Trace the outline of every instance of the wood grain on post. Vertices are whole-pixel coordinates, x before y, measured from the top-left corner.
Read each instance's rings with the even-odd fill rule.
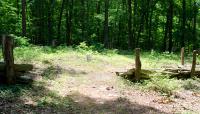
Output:
[[[136,55],[135,60],[135,78],[137,81],[140,80],[141,75],[140,77],[141,73],[141,66],[140,53],[140,48],[136,48],[135,51],[135,57]]]
[[[185,47],[181,48],[181,65],[184,65],[184,48]]]
[[[192,65],[191,72],[190,76],[193,77],[195,72],[196,66],[196,59],[197,51],[195,49],[193,52],[193,58]]]
[[[3,55],[5,64],[6,65],[5,70],[6,76],[5,76],[7,84],[14,84],[16,81],[15,73],[14,68],[14,64],[13,49],[13,38],[12,40],[11,36],[7,36],[3,35],[2,42]]]

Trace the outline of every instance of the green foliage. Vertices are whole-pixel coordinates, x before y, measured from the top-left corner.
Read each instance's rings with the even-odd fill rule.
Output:
[[[14,53],[15,61],[17,62],[18,61],[22,61],[26,63],[26,62],[29,63],[35,60],[40,57],[40,56],[42,53],[41,49],[37,47],[18,47],[14,49]]]
[[[105,27],[104,23],[105,19],[105,5],[103,0],[74,1],[67,1],[63,6],[63,0],[33,0],[26,3],[26,23],[27,39],[31,40],[29,42],[40,45],[50,45],[53,39],[57,39],[58,44],[77,45],[84,50],[92,50],[105,51],[97,44],[107,44],[104,39],[105,33],[104,29]],[[129,49],[129,43],[134,42],[131,47],[139,47],[148,51],[152,49],[159,51],[164,51],[169,50],[169,34],[164,41],[166,30],[164,29],[169,28],[167,24],[169,6],[170,1],[149,0],[137,1],[132,1],[130,6],[128,1],[119,0],[115,0],[110,2],[108,8],[109,13],[108,20],[109,32],[108,34],[109,38],[108,40],[109,48],[125,49]],[[194,47],[198,47],[200,29],[198,25],[199,14],[198,16],[199,8],[199,0],[191,0],[186,2],[186,9],[183,11],[183,0],[172,0],[173,4],[172,21],[173,21],[172,30],[173,51],[179,51],[180,45],[182,41],[182,35],[185,35],[184,43],[187,48],[191,49]],[[19,1],[5,0],[0,0],[0,34],[14,34],[19,36],[22,31],[22,16],[20,12],[22,11],[21,6],[22,5]],[[19,45],[27,45],[25,40],[23,38],[19,38]],[[94,45],[94,47],[80,47],[81,46],[85,46],[80,42],[86,42],[90,45]],[[185,18],[185,26],[182,25],[184,20],[182,14],[186,13]],[[133,39],[129,39],[130,34],[134,36]],[[165,42],[166,46],[166,50],[163,50]],[[127,10],[131,5],[131,11]],[[128,22],[129,18],[131,18],[131,23]],[[129,30],[130,28],[132,33],[129,34]],[[66,12],[71,13],[66,15]]]
[[[173,94],[174,91],[175,93],[175,91],[180,89],[181,87],[180,81],[175,79],[170,79],[165,77],[161,77],[161,76],[159,77],[155,77],[148,81],[144,82],[145,84],[145,88],[149,88],[148,89],[156,91],[161,93],[161,94],[169,96]]]
[[[29,39],[25,37],[18,36],[12,35],[12,37],[14,37],[15,46],[19,47],[30,46]]]
[[[3,98],[9,100],[15,99],[15,97],[20,97],[20,95],[24,93],[25,94],[27,89],[31,88],[30,87],[29,85],[27,86],[21,85],[19,84],[17,85],[8,86],[4,85],[0,85],[0,98]]]
[[[77,49],[81,51],[86,50],[84,51],[88,51],[92,49],[88,46],[87,46],[86,42],[81,42],[80,45],[77,46]]]
[[[0,30],[0,34],[9,34],[16,33],[17,30],[19,26],[19,22],[18,21],[19,19],[16,13],[16,9],[13,4],[10,0],[1,0],[0,3],[0,24],[1,28]]]

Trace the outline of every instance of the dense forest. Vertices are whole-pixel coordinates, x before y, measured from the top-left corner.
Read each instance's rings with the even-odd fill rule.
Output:
[[[189,50],[196,49],[199,45],[199,20],[199,0],[120,0],[45,0],[0,0],[0,34],[13,34],[17,36],[26,37],[31,43],[39,45],[51,45],[52,41],[56,41],[58,45],[66,45],[70,46],[77,45],[81,42],[85,42],[90,45],[103,46],[107,48],[128,49],[133,49],[137,47],[147,50],[155,49],[161,51],[168,51],[170,52],[179,50],[181,46]]]

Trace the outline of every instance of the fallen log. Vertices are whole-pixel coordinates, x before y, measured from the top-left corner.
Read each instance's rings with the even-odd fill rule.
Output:
[[[14,64],[14,71],[17,72],[24,72],[31,71],[33,69],[33,65],[29,64]],[[0,64],[0,72],[4,72],[5,70],[5,64]]]
[[[168,75],[171,77],[169,78],[173,78],[184,79],[191,78],[191,70],[190,70],[187,68],[180,68],[174,69],[175,68],[171,69],[166,69],[160,73],[164,74],[162,75]],[[194,76],[200,78],[200,71],[194,71]]]
[[[188,69],[178,68],[176,69],[172,68],[174,69],[167,68],[169,69],[165,69],[160,71],[152,70],[142,69],[141,72],[141,79],[150,79],[150,75],[156,73],[160,73],[164,76],[165,75],[169,76],[170,78],[185,79],[191,78],[191,71]],[[133,69],[135,68],[131,69],[126,72],[116,72],[116,75],[130,80],[134,80],[134,81],[136,80],[135,73],[135,69]],[[195,71],[194,74],[195,77],[200,78],[200,71]]]
[[[127,79],[134,80],[134,81],[138,79],[137,78],[135,75],[135,71],[137,70],[133,69],[131,69],[126,72],[116,72],[116,75],[119,76],[120,76]],[[150,79],[149,75],[153,73],[153,71],[147,70],[143,70],[145,69],[141,70],[140,80],[141,79]]]

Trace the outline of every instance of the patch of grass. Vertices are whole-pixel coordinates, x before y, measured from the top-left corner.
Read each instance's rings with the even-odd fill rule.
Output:
[[[3,99],[11,100],[21,96],[21,95],[26,93],[27,91],[28,90],[32,87],[29,85],[24,86],[24,85],[19,84],[17,85],[8,86],[6,85],[0,85],[0,98]]]
[[[141,87],[145,89],[152,90],[159,92],[163,95],[165,96],[169,96],[173,95],[173,94],[176,90],[180,90],[182,85],[181,84],[180,82],[182,81],[175,79],[170,79],[166,77],[153,77],[155,78],[151,78],[151,80],[147,80],[142,83],[141,86]]]
[[[41,75],[45,78],[48,79],[52,80],[59,77],[58,75],[62,73],[62,68],[61,68],[58,66],[49,66],[49,67],[45,69]]]
[[[183,88],[187,90],[196,91],[200,91],[200,86],[199,79],[190,79],[183,81],[184,83],[182,85]]]

